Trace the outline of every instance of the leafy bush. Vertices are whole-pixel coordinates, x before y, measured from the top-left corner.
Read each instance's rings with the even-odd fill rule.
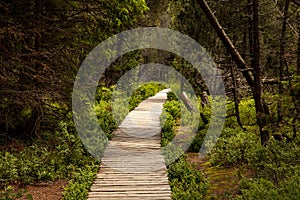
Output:
[[[300,196],[300,177],[298,176],[294,176],[291,178],[281,183],[277,186],[272,182],[262,178],[258,179],[250,180],[252,179],[242,179],[241,181],[240,188],[240,192],[241,194],[236,198],[241,200],[243,200],[241,199],[250,200],[258,200],[256,199],[263,200],[298,200]]]
[[[210,154],[210,161],[212,165],[219,165],[228,166],[241,164],[248,163],[251,155],[255,149],[259,147],[260,143],[259,142],[259,138],[254,134],[250,132],[246,132],[239,129],[224,128],[221,136]]]
[[[78,172],[74,174],[74,178],[70,181],[65,189],[64,196],[63,200],[83,200],[87,198],[88,192],[96,176],[97,170],[98,172],[99,164],[97,163],[92,163],[88,165],[87,165]]]
[[[256,117],[255,108],[255,104],[253,99],[242,99],[239,104],[240,118],[243,125],[247,127],[252,126],[254,126],[256,123]],[[231,117],[226,118],[225,125],[227,127],[231,128],[235,128],[237,125],[237,121],[235,115],[235,107],[234,102],[230,101],[227,101],[227,115]]]
[[[114,129],[117,128],[117,124],[115,120],[111,111],[111,106],[110,102],[107,102],[103,100],[100,100],[95,106],[95,110],[98,120],[100,124],[101,128],[105,134],[108,138],[111,138],[112,136],[111,134]]]
[[[168,101],[172,101],[173,100],[178,101],[178,99],[175,93],[171,91],[167,93],[167,99]]]
[[[257,177],[262,177],[271,181],[275,183],[281,182],[281,181],[294,175],[295,173],[300,171],[299,159],[300,153],[300,147],[298,142],[296,141],[288,143],[286,142],[278,141],[271,139],[268,145],[265,147],[260,146],[256,148],[250,158],[250,166],[254,171]]]
[[[155,83],[148,83],[140,87],[135,91],[133,93],[130,98],[129,103],[129,111],[133,110],[134,108],[138,106],[138,104],[149,97],[153,96],[157,93],[165,88],[163,85]]]
[[[198,131],[193,140],[188,150],[188,151],[193,152],[199,152],[199,151],[201,147],[207,132],[207,128],[205,128],[203,129]]]
[[[168,93],[168,101],[164,104],[164,108],[163,113],[160,118],[162,126],[162,136],[161,145],[165,147],[163,153],[165,160],[166,164],[169,166],[168,171],[168,175],[171,188],[172,192],[172,199],[176,200],[177,199],[183,200],[196,199],[202,199],[207,191],[207,182],[202,172],[197,170],[193,165],[187,162],[185,156],[179,156],[183,154],[181,148],[171,145],[166,146],[175,136],[176,121],[178,121],[181,117],[180,103],[174,98],[174,95],[169,95],[173,93]],[[174,160],[176,160],[174,164]]]
[[[180,105],[178,101],[174,100],[169,100],[165,102],[163,112],[161,116],[160,117],[160,121],[162,128],[162,134],[161,145],[163,146],[167,145],[170,141],[172,141],[175,136],[175,127],[177,123],[176,122],[180,119],[181,115]]]
[[[167,145],[170,141],[172,141],[175,136],[175,125],[176,123],[172,115],[167,112],[163,114],[161,118],[161,122],[163,122],[162,131],[161,129],[162,133],[161,145],[163,146]]]
[[[164,110],[172,116],[174,120],[176,120],[180,119],[181,115],[181,111],[179,102],[176,100],[169,100],[171,101],[167,101],[164,105]]]
[[[35,182],[49,180],[53,181],[59,178],[71,178],[75,172],[76,172],[90,164],[96,162],[94,158],[87,153],[82,144],[78,136],[74,133],[70,133],[68,130],[67,123],[61,121],[60,126],[60,130],[53,133],[46,132],[42,133],[40,138],[35,140],[35,143],[25,147],[22,151],[9,153],[10,152],[0,152],[0,174],[2,187],[7,187],[10,183],[27,184],[31,184]]]
[[[170,166],[168,170],[168,175],[172,192],[172,199],[175,200],[188,200],[203,199],[207,191],[208,187],[207,181],[204,176],[202,172],[198,170],[191,164],[186,161],[185,157],[181,157],[178,161]]]

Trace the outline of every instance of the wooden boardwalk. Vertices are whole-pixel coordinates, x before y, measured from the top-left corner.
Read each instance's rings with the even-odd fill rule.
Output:
[[[131,112],[127,116],[120,126],[114,133],[114,137],[109,143],[104,153],[99,172],[92,186],[88,195],[88,200],[94,200],[98,199],[105,200],[122,199],[135,200],[139,199],[148,200],[171,200],[171,192],[168,180],[164,158],[160,150],[161,132],[161,128],[159,122],[159,117],[162,112],[163,105],[167,98],[166,94],[169,90],[164,90],[153,96],[145,100]]]

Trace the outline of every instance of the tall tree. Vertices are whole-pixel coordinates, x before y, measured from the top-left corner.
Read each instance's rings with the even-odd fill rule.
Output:
[[[281,32],[280,41],[279,64],[279,79],[278,90],[280,97],[284,92],[282,81],[284,81],[284,77],[285,65],[285,52],[286,36],[287,26],[288,12],[290,0],[286,0],[285,2],[283,15],[282,20],[282,28]],[[281,98],[278,102],[277,110],[278,122],[279,123],[281,122],[282,118],[282,102]]]
[[[0,0],[0,61],[1,65],[0,76],[0,134],[14,136],[27,136],[38,132],[42,129],[55,128],[58,120],[64,118],[70,107],[70,101],[74,78],[81,63],[88,52],[94,47],[109,36],[137,25],[137,21],[147,9],[146,5],[144,0],[130,0],[126,1],[116,0],[80,0],[76,1],[70,0],[30,0],[26,1],[12,0]]]
[[[251,88],[255,102],[257,123],[258,123],[260,131],[261,141],[263,145],[267,144],[269,138],[269,134],[265,127],[267,124],[269,116],[269,111],[266,105],[263,101],[261,97],[261,78],[260,59],[259,22],[259,7],[258,0],[253,0],[253,54],[253,76],[251,71],[237,49],[235,47],[220,24],[205,0],[197,0],[201,8],[212,25],[220,38],[236,63],[238,67],[242,72],[247,82]]]

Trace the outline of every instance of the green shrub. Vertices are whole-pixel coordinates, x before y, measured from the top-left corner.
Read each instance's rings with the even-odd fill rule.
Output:
[[[100,100],[95,106],[95,111],[100,125],[102,130],[108,138],[111,138],[112,136],[111,134],[116,127],[117,129],[117,124],[111,111],[112,111],[111,105],[110,102],[107,102],[103,100]]]
[[[164,122],[162,128],[162,132],[161,145],[163,146],[167,145],[170,141],[172,141],[175,136],[175,123],[176,125],[174,118],[170,114],[166,112],[166,113],[162,115],[164,117],[162,118],[161,116],[161,121]]]
[[[99,164],[97,163],[92,163],[88,165],[87,165],[78,172],[74,174],[74,178],[70,181],[65,189],[64,196],[63,200],[85,200],[87,197],[89,189],[91,186],[96,176],[97,170],[98,172]]]
[[[1,163],[0,168],[1,186],[7,186],[12,183],[29,184],[40,181],[45,181],[49,180],[53,181],[59,178],[68,178],[72,177],[73,173],[77,171],[84,166],[96,160],[88,154],[84,148],[77,134],[68,132],[67,123],[61,122],[59,125],[61,128],[53,133],[47,132],[42,133],[39,138],[35,140],[35,143],[25,147],[22,151],[10,153],[8,152],[0,152],[0,161]]]
[[[239,104],[240,118],[242,123],[245,127],[254,126],[256,123],[256,119],[255,106],[254,99],[242,99]],[[226,117],[225,126],[231,128],[235,128],[237,125],[238,127],[237,121],[235,115],[235,111],[234,102],[230,101],[227,101],[227,116],[231,116],[227,118]]]
[[[164,110],[171,115],[174,119],[175,120],[177,120],[181,118],[181,110],[179,102],[176,100],[170,100],[172,101],[167,101],[164,105]]]
[[[254,171],[257,177],[262,177],[271,181],[277,183],[281,181],[294,175],[295,172],[300,171],[299,159],[300,153],[300,147],[298,142],[296,141],[288,143],[282,141],[278,141],[271,139],[269,143],[266,147],[257,147],[253,153],[250,158],[250,166]]]
[[[210,161],[212,165],[216,165],[229,166],[248,163],[251,155],[254,151],[254,150],[260,146],[259,139],[256,135],[250,132],[246,132],[239,129],[224,128],[221,136],[213,149],[210,154]]]
[[[240,192],[241,194],[236,198],[242,200],[242,199],[249,200],[258,200],[256,199],[263,200],[298,200],[300,197],[300,177],[298,176],[293,176],[288,180],[284,181],[277,186],[273,184],[274,183],[270,181],[262,178],[258,179],[250,180],[252,179],[242,179],[240,185]]]
[[[168,174],[169,180],[172,191],[172,199],[175,200],[188,200],[203,199],[207,191],[208,187],[207,181],[204,176],[202,172],[198,170],[191,164],[186,161],[185,157],[181,157],[178,161],[170,166],[169,165]]]
[[[178,199],[182,200],[186,200],[203,199],[204,196],[207,190],[207,182],[202,173],[196,169],[193,165],[187,162],[185,157],[180,155],[184,154],[183,153],[180,147],[175,146],[170,144],[166,146],[175,136],[176,121],[180,120],[181,116],[181,110],[179,102],[175,99],[173,94],[168,92],[168,101],[164,104],[164,108],[163,113],[160,118],[162,126],[162,136],[161,145],[165,147],[162,152],[165,158],[165,161],[168,166],[168,175],[171,188],[172,192],[172,199],[176,200]]]
[[[199,152],[199,151],[201,147],[207,132],[207,128],[205,128],[203,129],[198,131],[193,140],[188,150],[190,152],[195,152],[195,153]]]
[[[157,93],[165,88],[163,85],[155,83],[147,83],[140,87],[135,91],[133,93],[130,98],[129,103],[129,111],[133,110],[134,108],[138,106],[141,102],[149,97],[153,96]]]
[[[178,99],[175,93],[171,91],[167,93],[167,101],[172,101],[173,100],[178,101]]]

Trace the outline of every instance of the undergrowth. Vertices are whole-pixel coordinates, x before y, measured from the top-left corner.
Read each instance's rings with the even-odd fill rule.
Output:
[[[75,130],[71,115],[69,115],[69,120],[62,121],[58,124],[59,128],[55,131],[44,131],[34,138],[28,138],[28,140],[22,143],[22,148],[16,149],[5,150],[0,151],[0,200],[13,200],[22,197],[26,191],[21,189],[15,191],[14,186],[22,187],[39,182],[48,181],[54,181],[58,179],[65,179],[69,180],[68,184],[64,189],[63,198],[67,200],[77,200],[86,199],[90,187],[95,177],[99,167],[99,162],[87,152]],[[114,87],[107,88],[99,86],[97,90],[96,97],[95,109],[98,120],[101,127],[107,137],[111,139],[113,130],[117,127],[116,123],[111,112],[111,97]],[[137,106],[143,100],[155,94],[164,87],[156,84],[146,84],[135,91],[130,101],[130,110]],[[27,194],[26,198],[32,198],[30,194]]]
[[[185,155],[180,155],[183,153],[176,147],[171,144],[167,150],[163,152],[165,157],[166,162],[168,166],[168,174],[169,182],[171,187],[172,195],[172,199],[177,200],[187,200],[202,199],[205,195],[208,187],[207,180],[204,175],[201,171],[197,170],[195,166],[187,161]],[[161,122],[163,122],[162,133],[162,140],[161,145],[166,148],[169,143],[175,136],[175,130],[179,120],[181,116],[180,106],[174,93],[169,91],[167,101],[164,105],[164,110],[161,118]],[[177,160],[175,162],[169,163],[170,159],[172,161],[174,156]]]

